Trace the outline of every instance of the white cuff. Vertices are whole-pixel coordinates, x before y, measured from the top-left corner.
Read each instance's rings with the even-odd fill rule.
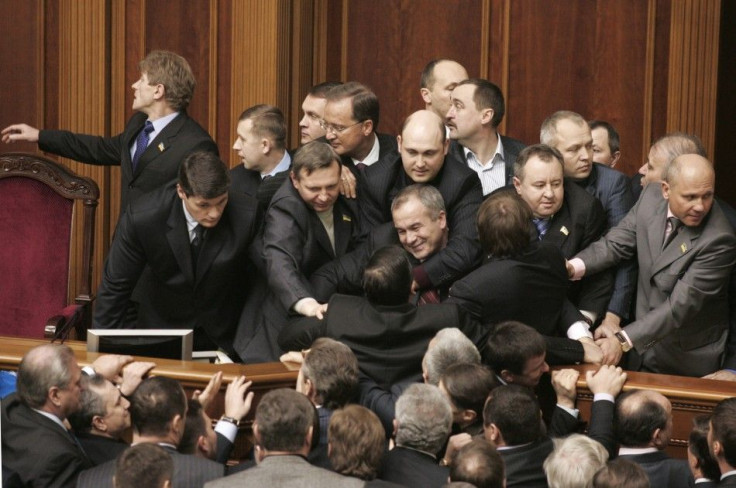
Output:
[[[568,261],[573,268],[574,272],[573,277],[569,280],[574,281],[580,280],[584,275],[586,271],[586,267],[584,262],[579,258],[573,258]]]
[[[593,334],[590,332],[588,323],[584,321],[577,321],[570,326],[567,330],[567,336],[569,339],[578,340],[584,337],[593,338]]]
[[[559,408],[563,409],[564,411],[568,413],[572,416],[576,418],[578,418],[579,414],[579,410],[573,408],[573,409],[557,404],[556,406]]]
[[[594,396],[593,401],[609,401],[615,404],[615,400],[614,396],[608,393],[595,393]]]
[[[91,377],[96,375],[96,373],[92,367],[90,366],[85,366],[81,368],[84,373]]]
[[[228,439],[233,444],[238,432],[238,427],[233,424],[234,423],[219,420],[216,425],[214,429],[216,433],[219,433]]]

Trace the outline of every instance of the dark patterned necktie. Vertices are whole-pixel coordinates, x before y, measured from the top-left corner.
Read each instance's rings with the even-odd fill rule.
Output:
[[[132,163],[133,172],[135,172],[139,161],[142,155],[145,151],[148,145],[150,133],[154,130],[154,127],[150,121],[146,121],[145,125],[143,129],[139,134],[136,139],[136,147],[133,158]]]
[[[433,304],[440,304],[440,295],[437,289],[428,289],[421,293],[418,301],[418,305]]]
[[[193,266],[196,271],[197,265],[198,257],[203,246],[203,240],[204,242],[206,228],[198,224],[194,229],[195,235],[191,242],[190,246],[191,246]]]
[[[549,228],[550,224],[550,220],[541,218],[533,218],[533,222],[538,232],[539,241],[541,240],[547,232]]]

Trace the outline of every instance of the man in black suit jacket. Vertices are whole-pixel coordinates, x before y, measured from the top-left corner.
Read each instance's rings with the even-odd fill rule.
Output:
[[[187,401],[184,391],[179,383],[173,379],[159,376],[146,379],[141,383],[132,396],[130,409],[132,423],[134,427],[133,438],[133,445],[141,443],[155,443],[164,448],[172,457],[174,464],[174,473],[171,486],[198,487],[209,481],[224,476],[226,470],[222,464],[195,456],[181,454],[176,451],[184,431],[187,408]],[[80,474],[77,486],[81,488],[113,487],[112,477],[115,471],[115,462],[114,460],[85,471]]]
[[[2,131],[4,142],[19,140],[37,142],[41,150],[90,164],[112,166],[121,165],[121,195],[120,208],[121,216],[131,204],[144,194],[163,187],[172,188],[175,184],[179,165],[186,155],[194,151],[208,151],[218,155],[217,146],[206,131],[185,113],[196,83],[188,62],[181,56],[165,51],[152,51],[138,64],[142,77],[132,85],[134,91],[133,110],[138,111],[128,122],[123,132],[115,137],[106,137],[78,134],[60,130],[39,130],[24,124],[11,125]],[[165,85],[163,80],[171,80],[171,85]]]
[[[482,198],[481,186],[476,173],[460,164],[453,163],[447,155],[448,142],[445,138],[444,126],[441,119],[434,113],[424,110],[416,112],[408,117],[398,138],[400,154],[390,154],[365,171],[358,195],[365,234],[372,228],[392,220],[392,204],[398,193],[408,186],[416,183],[433,185],[443,198],[446,210],[447,226],[452,230],[446,247],[415,268],[413,272],[417,289],[435,288],[447,286],[480,264],[480,249],[478,245],[474,219]]]
[[[266,216],[262,243],[268,287],[265,296],[249,299],[243,311],[235,345],[239,355],[246,362],[277,361],[281,353],[277,339],[291,312],[306,316],[321,316],[325,306],[316,300],[309,278],[314,271],[328,262],[345,254],[353,249],[358,237],[358,221],[354,203],[340,197],[338,186],[341,168],[337,154],[329,145],[316,141],[303,146],[295,155],[289,180],[282,185],[274,196]]]
[[[134,204],[121,221],[110,249],[96,303],[94,322],[97,328],[190,328],[195,330],[195,349],[207,349],[217,346],[230,353],[237,322],[248,291],[248,269],[253,265],[248,251],[259,227],[256,201],[246,196],[233,192],[228,194],[229,178],[224,163],[213,153],[197,152],[189,155],[182,164],[176,192],[166,188],[148,195]]]
[[[382,388],[389,389],[393,384],[408,380],[421,380],[421,362],[429,342],[438,330],[449,327],[458,327],[481,349],[485,342],[485,332],[478,323],[469,319],[455,305],[433,304],[418,306],[409,303],[408,298],[411,291],[411,266],[404,251],[396,245],[379,249],[373,256],[366,267],[363,280],[366,298],[335,294],[329,302],[327,312],[322,320],[312,317],[297,319],[284,328],[279,337],[279,344],[286,350],[297,350],[307,348],[318,337],[330,337],[348,345],[356,355],[362,373],[374,380]]]
[[[531,208],[537,238],[543,242],[552,244],[562,251],[563,256],[568,259],[589,245],[601,236],[606,226],[605,212],[597,199],[572,182],[563,180],[563,158],[556,149],[541,144],[528,147],[521,152],[514,166],[514,189]],[[585,315],[591,324],[604,313],[607,308],[613,284],[613,273],[606,272],[586,277],[587,281],[581,280],[568,289],[568,296],[573,304]]]
[[[78,365],[73,352],[69,347],[56,344],[47,344],[30,350],[20,363],[17,379],[17,392],[5,397],[2,402],[2,466],[13,471],[21,478],[24,486],[74,487],[79,472],[93,465],[71,432],[67,431],[62,421],[78,409],[82,387],[82,371]]]
[[[708,445],[712,455],[718,463],[721,473],[721,480],[718,486],[725,486],[732,487],[736,486],[736,444],[733,439],[736,439],[736,398],[730,398],[722,401],[717,405],[712,414],[710,421],[710,428],[707,435]]]
[[[509,184],[513,175],[512,167],[519,153],[526,146],[519,140],[499,135],[497,129],[505,113],[505,104],[502,92],[495,84],[483,79],[474,78],[460,81],[452,91],[450,108],[446,114],[449,136],[453,141],[450,152],[455,161],[461,162],[477,173],[482,184],[483,195],[487,196],[495,190]]]
[[[646,471],[652,487],[693,487],[694,481],[686,460],[672,459],[664,451],[670,440],[673,424],[671,402],[660,393],[649,390],[632,390],[624,393],[617,399],[615,417],[617,440],[620,446],[618,456],[637,463]]]
[[[540,137],[541,142],[557,149],[563,157],[565,179],[573,181],[601,202],[607,217],[606,230],[615,227],[629,211],[635,202],[630,191],[629,180],[621,173],[601,164],[593,162],[593,140],[592,133],[585,119],[577,113],[569,111],[558,111],[546,119],[541,126]],[[621,263],[615,270],[615,280],[612,295],[605,311],[605,317],[601,317],[603,323],[611,323],[616,326],[629,322],[632,301],[636,290],[636,263],[632,258]]]
[[[230,171],[232,190],[244,193],[258,200],[263,210],[267,209],[271,199],[288,175],[291,164],[291,157],[286,148],[286,125],[282,111],[274,106],[260,104],[248,108],[240,115],[236,131],[237,138],[233,147],[243,163]]]
[[[447,467],[438,465],[436,456],[447,439],[451,429],[452,419],[451,407],[447,399],[436,386],[424,384],[413,384],[402,393],[396,404],[396,417],[394,423],[396,447],[387,453],[378,478],[412,488],[439,488],[447,482],[449,471]]]

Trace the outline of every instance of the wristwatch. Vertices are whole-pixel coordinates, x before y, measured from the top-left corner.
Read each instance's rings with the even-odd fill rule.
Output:
[[[625,353],[631,350],[633,348],[632,347],[629,343],[624,335],[621,331],[614,333],[615,338],[619,341],[619,342],[623,352]]]
[[[222,421],[224,421],[235,425],[236,427],[239,426],[239,422],[237,419],[223,415],[220,419]]]

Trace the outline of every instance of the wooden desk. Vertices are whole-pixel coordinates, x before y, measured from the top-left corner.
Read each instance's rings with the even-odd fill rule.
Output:
[[[658,391],[668,398],[672,402],[673,422],[673,429],[672,438],[667,451],[672,457],[687,458],[687,442],[692,426],[693,417],[703,414],[710,414],[717,403],[724,399],[736,396],[736,383],[725,381],[708,380],[697,378],[636,372],[627,372],[627,380],[623,390],[642,389]],[[578,398],[577,405],[584,420],[589,421],[593,394],[588,388],[585,376],[585,371],[598,369],[592,365],[578,365],[570,367],[581,372],[577,385]],[[563,369],[563,367],[557,367],[553,369]]]
[[[223,386],[207,412],[216,420],[224,413],[224,401],[225,387],[234,378],[241,375],[254,382],[249,391],[254,391],[254,399],[251,411],[241,426],[233,457],[238,459],[244,457],[252,445],[252,421],[256,406],[262,395],[271,390],[284,387],[294,389],[299,367],[296,365],[286,365],[282,363],[244,364],[213,364],[153,358],[136,358],[136,359],[155,362],[156,366],[150,374],[169,377],[180,381],[189,398],[194,390],[203,390],[207,385],[212,375],[219,371],[223,371]],[[21,359],[30,348],[49,342],[41,340],[0,336],[0,370],[17,370]],[[101,354],[86,352],[86,342],[68,341],[64,343],[73,349],[80,366],[90,365]]]

